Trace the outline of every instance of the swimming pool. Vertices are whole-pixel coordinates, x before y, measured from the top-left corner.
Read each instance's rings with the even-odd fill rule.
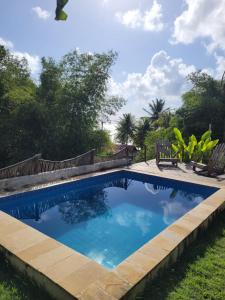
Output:
[[[0,202],[0,209],[14,217],[101,264],[108,269],[112,269],[160,232],[202,201],[218,190],[217,188],[172,180],[150,175],[146,175],[128,171],[119,171],[56,186],[2,198]]]

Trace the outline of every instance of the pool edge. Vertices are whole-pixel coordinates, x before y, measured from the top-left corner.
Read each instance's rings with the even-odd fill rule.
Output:
[[[21,271],[26,272],[53,295],[58,299],[98,299],[134,299],[137,294],[142,290],[147,281],[155,277],[161,269],[166,267],[171,263],[176,261],[183,251],[192,241],[196,239],[198,232],[206,229],[212,219],[221,211],[225,208],[225,188],[215,184],[205,184],[197,180],[183,180],[174,176],[168,176],[124,168],[119,168],[112,170],[81,176],[76,180],[109,173],[121,171],[126,171],[133,172],[181,181],[209,186],[219,188],[217,191],[160,233],[140,248],[111,271],[106,269],[75,251],[48,237],[36,230],[16,219],[4,213],[0,212],[0,251],[3,251],[12,263]],[[68,265],[67,270],[68,274],[63,273],[63,266]],[[32,250],[37,254],[35,258],[29,256]],[[43,251],[34,249],[44,244]],[[45,266],[48,258],[48,265],[52,259],[50,266]],[[23,241],[18,240],[21,235]],[[21,247],[19,251],[16,246]]]

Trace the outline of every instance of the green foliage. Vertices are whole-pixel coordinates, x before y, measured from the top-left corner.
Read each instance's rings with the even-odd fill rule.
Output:
[[[29,73],[26,61],[14,57],[4,47],[0,47],[0,134],[1,138],[0,157],[0,168],[41,152],[45,158],[59,160],[75,156],[96,147],[101,151],[108,147],[110,143],[108,133],[99,130],[100,120],[105,119],[114,114],[121,108],[125,101],[119,97],[109,97],[107,91],[110,68],[117,58],[117,54],[113,52],[92,55],[75,51],[65,55],[58,63],[51,58],[43,58],[39,85],[35,84]]]
[[[196,72],[191,74],[188,78],[192,86],[191,90],[187,92],[182,96],[183,100],[182,106],[178,109],[176,113],[179,121],[178,126],[182,131],[185,137],[194,134],[198,140],[201,136],[201,133],[208,130],[210,123],[213,134],[213,138],[217,138],[223,142],[225,138],[225,94],[220,82],[214,79],[210,76],[204,73],[200,72]]]
[[[67,4],[69,0],[57,0],[57,5],[56,10],[55,14],[56,12],[55,20],[59,20],[63,21],[67,20],[67,15],[64,11],[63,9],[66,4]]]
[[[90,136],[90,148],[95,148],[98,155],[99,154],[104,154],[111,153],[112,151],[112,145],[113,145],[108,131],[106,130],[96,129],[98,130],[93,131]]]
[[[160,115],[164,112],[165,100],[156,98],[155,102],[154,100],[150,103],[148,104],[149,108],[150,109],[144,109],[144,111],[148,113],[150,117],[150,120],[153,122],[159,119]]]
[[[168,129],[162,128],[157,130],[151,131],[148,132],[145,139],[145,144],[147,148],[147,160],[155,158],[155,145],[157,141],[164,140],[173,141],[174,138],[173,135],[171,128],[166,128]]]
[[[182,136],[181,132],[178,128],[174,128],[173,130],[175,135],[176,143],[173,143],[172,146],[173,150],[177,153],[181,161],[182,160],[189,160],[193,159],[196,161],[200,162],[204,159],[202,158],[207,158],[211,152],[218,143],[220,141],[217,139],[215,140],[211,140],[211,131],[209,130],[204,133],[199,141],[199,143],[194,135],[190,135],[188,144],[186,144]]]
[[[171,122],[174,117],[174,113],[173,115],[169,110],[166,110],[162,112],[157,120],[152,123],[152,127],[157,128],[167,128],[169,127]]]
[[[116,129],[117,131],[116,138],[119,142],[123,144],[127,144],[132,141],[134,137],[135,127],[135,118],[129,113],[127,114],[123,114],[123,116],[120,120]]]
[[[144,143],[147,132],[151,130],[151,126],[149,118],[140,118],[135,129],[134,137],[134,141],[136,146],[142,148],[144,147]]]

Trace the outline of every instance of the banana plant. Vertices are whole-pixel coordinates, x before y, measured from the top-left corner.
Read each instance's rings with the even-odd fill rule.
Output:
[[[184,149],[187,147],[180,131],[178,128],[175,128],[173,129],[177,143],[176,144],[172,144],[172,148],[176,154],[177,154],[179,159],[182,161],[184,152]]]
[[[204,159],[203,158],[208,156],[215,146],[217,145],[219,141],[218,139],[215,140],[211,140],[211,131],[209,130],[204,133],[201,137],[199,143],[194,135],[190,136],[188,144],[186,144],[182,136],[182,134],[178,128],[174,128],[174,132],[176,140],[176,144],[172,144],[173,150],[177,153],[180,160],[184,160],[187,156],[188,160],[189,160],[193,159],[200,162]]]

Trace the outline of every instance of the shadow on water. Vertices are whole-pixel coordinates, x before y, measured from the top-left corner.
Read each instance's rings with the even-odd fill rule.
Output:
[[[33,220],[37,222],[40,220],[42,215],[47,211],[56,206],[58,207],[58,211],[61,215],[61,219],[68,224],[76,224],[82,222],[87,221],[92,218],[105,214],[110,214],[110,208],[107,203],[107,188],[111,187],[115,187],[127,190],[132,181],[126,178],[121,178],[119,179],[113,180],[101,185],[92,186],[92,187],[78,190],[74,189],[64,193],[60,193],[55,195],[48,195],[44,197],[39,197],[31,201],[26,201],[23,203],[18,203],[18,205],[7,206],[1,205],[0,209],[8,213],[12,216],[20,220]]]

